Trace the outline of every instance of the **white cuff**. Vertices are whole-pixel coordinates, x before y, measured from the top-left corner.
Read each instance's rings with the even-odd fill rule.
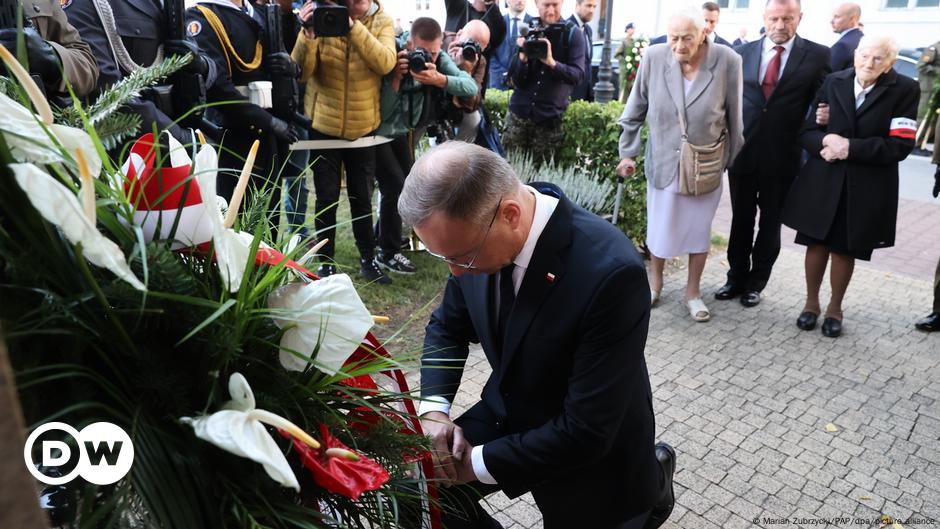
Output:
[[[427,397],[419,402],[418,411],[417,413],[419,417],[433,411],[439,411],[449,416],[450,414],[451,404],[446,397],[436,395]]]
[[[498,483],[493,477],[486,468],[483,456],[483,445],[472,447],[471,456],[471,461],[473,470],[476,477],[481,483],[494,485]]]

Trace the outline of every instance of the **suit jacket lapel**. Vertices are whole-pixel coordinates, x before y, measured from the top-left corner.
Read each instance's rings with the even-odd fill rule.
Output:
[[[510,364],[513,356],[548,294],[556,283],[562,278],[565,272],[565,265],[561,254],[571,241],[572,204],[566,197],[562,196],[551,218],[540,236],[519,290],[513,308],[506,326],[506,335],[501,354],[500,373],[504,373]],[[554,280],[548,280],[548,274],[553,274]]]
[[[717,54],[712,51],[712,47],[722,45],[714,43],[708,45],[707,55],[696,76],[689,91],[688,95],[685,99],[685,107],[687,108],[693,104],[705,91],[712,81],[714,77],[713,71],[717,64]]]
[[[806,50],[801,38],[797,35],[794,39],[793,45],[791,48],[789,56],[783,72],[774,91],[780,90],[781,85],[785,84],[789,78],[793,77],[797,68],[799,67],[805,56]]]
[[[742,69],[743,67],[744,84],[753,83],[760,88],[761,83],[760,74],[760,70],[763,46],[763,38],[754,45],[749,43],[742,58],[743,60]],[[758,90],[761,100],[764,100],[763,94],[762,90]]]
[[[683,120],[685,116],[685,102],[683,78],[681,70],[681,65],[676,61],[674,57],[670,57],[670,60],[663,72],[666,81],[665,84],[672,100],[678,112],[683,112]]]
[[[855,104],[855,98],[853,85],[854,81],[854,75],[853,70],[846,70],[843,75],[840,75],[841,78],[835,90],[836,98],[836,102],[843,107],[844,113],[851,122],[854,131],[854,125],[856,113]],[[828,102],[831,106],[834,102]]]

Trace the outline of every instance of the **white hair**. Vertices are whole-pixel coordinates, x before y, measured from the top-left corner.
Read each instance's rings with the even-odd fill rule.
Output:
[[[672,14],[669,19],[671,21],[675,19],[683,19],[692,21],[696,28],[699,32],[703,31],[705,27],[705,21],[703,16],[701,7],[689,6],[678,11]]]
[[[867,48],[877,48],[886,51],[888,54],[887,60],[892,61],[897,59],[900,49],[898,42],[892,36],[883,35],[865,34],[860,40],[855,52]]]

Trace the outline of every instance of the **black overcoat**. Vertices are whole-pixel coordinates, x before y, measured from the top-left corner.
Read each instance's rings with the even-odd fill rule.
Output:
[[[916,82],[891,70],[880,78],[859,109],[855,110],[854,68],[829,74],[820,89],[800,134],[800,142],[810,155],[791,188],[782,217],[784,224],[815,239],[826,240],[841,199],[845,193],[848,238],[847,247],[852,251],[894,246],[898,201],[898,163],[907,157],[914,147],[914,134],[919,88]],[[822,140],[830,132],[850,139],[849,158],[829,163],[821,158]],[[815,110],[820,102],[829,103],[830,117],[827,126],[816,124]]]

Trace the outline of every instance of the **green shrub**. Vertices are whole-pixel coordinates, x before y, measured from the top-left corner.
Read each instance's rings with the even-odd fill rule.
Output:
[[[618,147],[621,128],[617,122],[623,110],[623,104],[617,101],[604,104],[575,101],[570,104],[563,118],[562,128],[564,135],[564,140],[555,153],[554,160],[558,168],[575,167],[586,175],[596,174],[600,178],[609,179],[616,185],[616,168],[620,160]],[[638,167],[637,175],[625,181],[622,196],[618,225],[633,239],[641,242],[645,239],[646,223],[646,182],[643,170],[642,156],[637,159]],[[489,118],[501,133],[505,129],[505,120],[511,92],[488,89],[485,102]],[[644,129],[644,142],[646,134]]]

